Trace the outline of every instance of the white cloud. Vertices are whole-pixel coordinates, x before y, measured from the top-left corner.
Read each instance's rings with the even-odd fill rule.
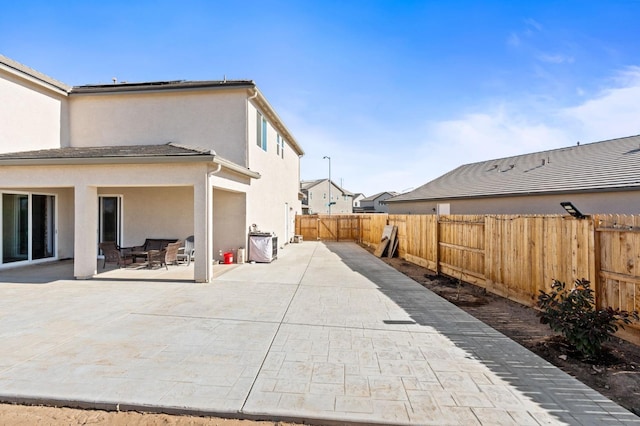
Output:
[[[509,46],[516,47],[520,46],[521,42],[520,38],[516,33],[512,33],[508,36],[507,41],[507,43]]]
[[[594,141],[640,134],[640,101],[640,67],[629,67],[618,74],[614,80],[616,87],[604,89],[594,97],[577,106],[564,109],[560,114],[572,127],[578,128],[585,141]]]
[[[538,54],[538,60],[544,62],[556,64],[571,63],[575,61],[574,57],[560,54]]]
[[[540,33],[543,29],[543,27],[540,23],[533,19],[529,18],[524,21],[527,27],[527,31],[532,31],[532,29]]]
[[[566,144],[568,140],[566,135],[563,131],[535,119],[519,115],[514,106],[509,107],[502,105],[490,111],[474,113],[459,118],[432,124],[428,132],[428,141],[422,147],[425,157],[432,159],[432,170],[435,174],[434,178],[460,165],[497,158],[507,157],[520,154],[554,148]]]

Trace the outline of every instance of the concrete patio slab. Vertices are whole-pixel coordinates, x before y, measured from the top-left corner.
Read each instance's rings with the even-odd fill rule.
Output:
[[[209,414],[231,417],[309,421],[316,423],[393,424],[517,424],[639,424],[640,419],[380,261],[355,244],[306,242],[287,246],[271,264],[216,265],[217,280],[209,284],[194,284],[192,270],[184,266],[154,271],[109,270],[88,281],[75,281],[65,274],[65,262],[53,263],[49,275],[45,265],[19,270],[0,271],[0,400],[114,409],[137,409],[170,413]],[[66,261],[67,273],[73,269]]]

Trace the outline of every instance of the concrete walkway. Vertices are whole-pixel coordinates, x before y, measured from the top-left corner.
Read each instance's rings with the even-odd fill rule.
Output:
[[[213,284],[197,284],[179,280],[190,273],[187,267],[173,267],[164,277],[158,270],[153,277],[134,281],[137,271],[118,270],[99,275],[94,281],[64,280],[71,271],[69,263],[52,266],[0,272],[0,400],[115,409],[128,409],[247,418],[310,421],[314,423],[509,425],[567,424],[640,424],[640,419],[380,261],[355,244],[306,242],[286,247],[272,264],[247,264],[226,268]]]

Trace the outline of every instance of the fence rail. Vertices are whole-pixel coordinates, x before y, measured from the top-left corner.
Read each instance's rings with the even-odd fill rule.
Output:
[[[567,216],[479,215],[418,215],[356,214],[350,215],[305,215],[296,217],[296,232],[306,240],[353,241],[376,248],[379,243],[384,227],[389,224],[398,226],[399,257],[429,269],[485,288],[491,292],[529,306],[534,306],[540,291],[549,291],[553,278],[569,283],[581,278],[589,279],[594,289],[598,308],[608,306],[629,310],[640,310],[640,216],[620,215],[596,215],[583,220]],[[634,323],[619,334],[640,345],[640,323]]]

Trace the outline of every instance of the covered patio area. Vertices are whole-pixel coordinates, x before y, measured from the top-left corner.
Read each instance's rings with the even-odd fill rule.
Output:
[[[260,175],[217,156],[213,151],[190,148],[169,143],[163,145],[87,148],[63,148],[0,155],[0,193],[1,245],[0,270],[54,260],[73,258],[73,276],[77,279],[88,279],[100,272],[96,265],[99,241],[114,241],[121,247],[140,246],[147,238],[181,240],[194,235],[195,256],[198,261],[192,269],[191,281],[210,282],[213,277],[212,261],[218,259],[217,252],[245,246],[248,226],[246,192],[252,179],[258,179]]]

